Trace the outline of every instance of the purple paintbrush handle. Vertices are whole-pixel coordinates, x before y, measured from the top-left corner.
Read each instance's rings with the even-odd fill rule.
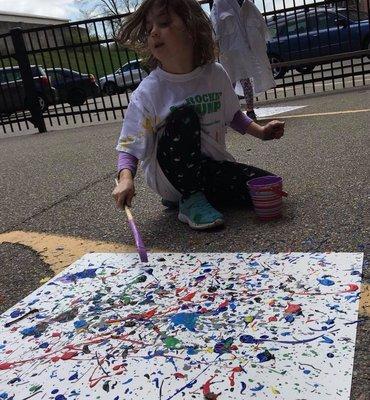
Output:
[[[146,250],[140,234],[133,219],[129,219],[128,222],[133,235],[140,259],[143,262],[148,262],[148,259]]]

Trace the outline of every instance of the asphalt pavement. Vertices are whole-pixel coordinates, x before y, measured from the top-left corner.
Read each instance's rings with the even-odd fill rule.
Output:
[[[177,220],[176,212],[167,210],[160,204],[160,198],[144,186],[140,171],[136,180],[137,195],[134,201],[133,211],[147,247],[172,252],[284,252],[292,251],[314,252],[365,252],[368,239],[367,203],[370,115],[370,89],[357,90],[282,101],[273,105],[301,105],[306,107],[275,116],[286,121],[286,135],[279,141],[262,142],[230,131],[228,138],[228,148],[239,161],[260,167],[283,177],[285,190],[290,194],[284,201],[284,217],[277,222],[259,223],[252,211],[244,209],[225,209],[226,228],[211,232],[194,232]],[[40,252],[18,243],[1,240],[3,236],[13,231],[36,232],[77,237],[82,241],[86,239],[126,244],[131,242],[130,231],[112,200],[111,193],[114,183],[116,157],[114,146],[122,123],[115,122],[13,137],[9,135],[0,139],[0,313],[41,285],[40,279],[52,273],[49,265],[44,262]],[[358,326],[353,390],[351,399],[365,399],[369,390],[369,372],[367,354],[370,344],[366,331],[369,327],[367,312]],[[368,283],[369,273],[365,262],[364,271],[364,283]]]

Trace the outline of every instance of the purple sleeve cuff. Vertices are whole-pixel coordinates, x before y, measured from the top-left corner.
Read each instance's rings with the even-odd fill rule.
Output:
[[[135,176],[137,170],[138,160],[137,158],[129,153],[121,151],[120,151],[118,155],[118,165],[117,163],[118,174],[121,170],[125,169],[129,169],[132,173],[133,177]]]
[[[238,110],[234,115],[233,119],[230,124],[230,127],[236,131],[242,134],[245,134],[248,127],[253,121],[253,120],[246,115],[240,110]]]

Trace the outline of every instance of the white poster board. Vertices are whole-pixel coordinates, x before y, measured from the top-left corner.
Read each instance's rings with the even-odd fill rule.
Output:
[[[0,399],[109,399],[116,400],[225,399],[344,400],[349,399],[353,364],[363,255],[358,253],[291,253],[269,254],[200,253],[196,254],[151,254],[147,265],[140,264],[136,254],[88,254],[2,315],[0,319]]]

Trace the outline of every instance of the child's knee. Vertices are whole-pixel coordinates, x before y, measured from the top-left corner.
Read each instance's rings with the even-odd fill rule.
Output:
[[[188,131],[200,131],[200,120],[198,115],[193,106],[189,105],[182,105],[182,106],[175,108],[168,116],[166,120],[166,125],[175,129],[180,129],[180,130],[184,129]]]

